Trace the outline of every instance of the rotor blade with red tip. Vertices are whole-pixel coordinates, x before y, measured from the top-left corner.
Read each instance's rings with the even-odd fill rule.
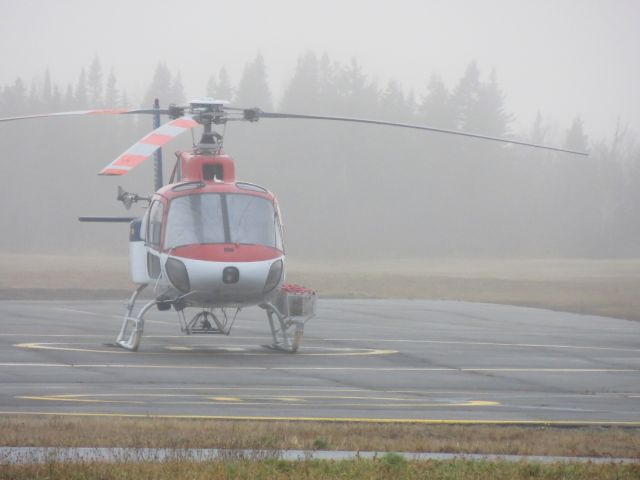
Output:
[[[198,125],[198,122],[189,116],[183,116],[164,124],[147,135],[128,149],[115,160],[100,171],[98,175],[123,175],[141,163],[149,157],[159,148],[182,133]]]
[[[137,109],[115,108],[113,109],[102,109],[86,110],[48,113],[23,116],[0,118],[0,122],[21,120],[39,118],[53,117],[87,115],[107,115],[130,114],[168,114],[170,110],[162,109]]]

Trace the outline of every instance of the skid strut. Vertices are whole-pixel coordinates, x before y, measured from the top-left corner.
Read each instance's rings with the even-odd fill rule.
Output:
[[[157,304],[157,300],[150,301],[141,309],[135,317],[132,316],[133,311],[137,297],[147,285],[145,284],[139,286],[131,296],[127,305],[127,309],[125,315],[120,331],[116,340],[116,344],[121,347],[131,351],[137,351],[144,329],[144,316],[149,309]]]
[[[315,315],[316,295],[314,291],[296,285],[284,284],[272,301],[264,304],[272,334],[273,342],[270,348],[281,350],[290,353],[297,353],[304,331],[305,323]]]

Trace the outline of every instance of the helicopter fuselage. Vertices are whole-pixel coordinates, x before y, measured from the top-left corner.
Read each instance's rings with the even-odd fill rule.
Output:
[[[179,153],[180,181],[162,187],[152,196],[149,208],[142,218],[133,222],[130,237],[130,271],[132,279],[136,284],[153,286],[155,299],[168,301],[176,308],[196,306],[209,308],[240,307],[264,304],[281,285],[284,279],[284,250],[279,208],[275,196],[265,189],[253,184],[235,181],[232,160],[226,155],[198,155]]]

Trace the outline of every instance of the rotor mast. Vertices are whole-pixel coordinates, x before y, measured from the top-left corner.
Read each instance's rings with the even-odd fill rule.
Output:
[[[213,121],[208,117],[204,117],[202,122],[203,130],[200,142],[195,147],[195,153],[200,154],[213,154],[215,155],[220,154],[223,144],[223,136],[219,133],[213,130]]]
[[[223,135],[213,130],[213,125],[224,125],[229,118],[225,109],[226,101],[215,100],[211,98],[203,98],[191,102],[187,107],[175,105],[170,105],[169,110],[169,115],[173,118],[178,118],[186,115],[189,116],[199,124],[203,126],[203,131],[199,143],[194,145],[195,153],[200,154],[210,154],[217,155],[221,153],[223,142]]]

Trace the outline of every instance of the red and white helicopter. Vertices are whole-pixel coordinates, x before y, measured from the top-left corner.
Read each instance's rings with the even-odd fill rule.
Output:
[[[240,309],[257,305],[266,311],[273,339],[273,348],[293,353],[297,351],[306,322],[315,315],[316,293],[308,289],[285,283],[285,254],[280,210],[275,196],[262,186],[236,180],[234,161],[222,151],[223,137],[212,127],[234,121],[255,122],[262,118],[321,120],[363,123],[408,128],[470,137],[583,155],[583,152],[466,132],[419,125],[344,117],[265,112],[257,108],[245,109],[228,107],[225,101],[203,98],[182,106],[172,105],[167,109],[103,109],[0,118],[0,122],[45,117],[77,115],[141,114],[168,115],[171,120],[148,134],[100,171],[99,175],[123,175],[153,155],[155,151],[177,136],[199,125],[204,128],[201,139],[191,152],[176,152],[177,159],[169,184],[162,186],[149,198],[118,189],[118,198],[128,209],[133,202],[146,201],[150,205],[142,218],[120,217],[81,217],[80,221],[130,221],[129,267],[131,279],[138,286],[129,300],[116,344],[128,350],[137,351],[144,329],[144,317],[152,307],[164,310],[173,308],[178,312],[182,331],[187,334],[229,334]],[[134,314],[135,305],[140,293],[147,287],[153,288],[153,298]],[[189,321],[185,314],[187,308],[199,309]]]

